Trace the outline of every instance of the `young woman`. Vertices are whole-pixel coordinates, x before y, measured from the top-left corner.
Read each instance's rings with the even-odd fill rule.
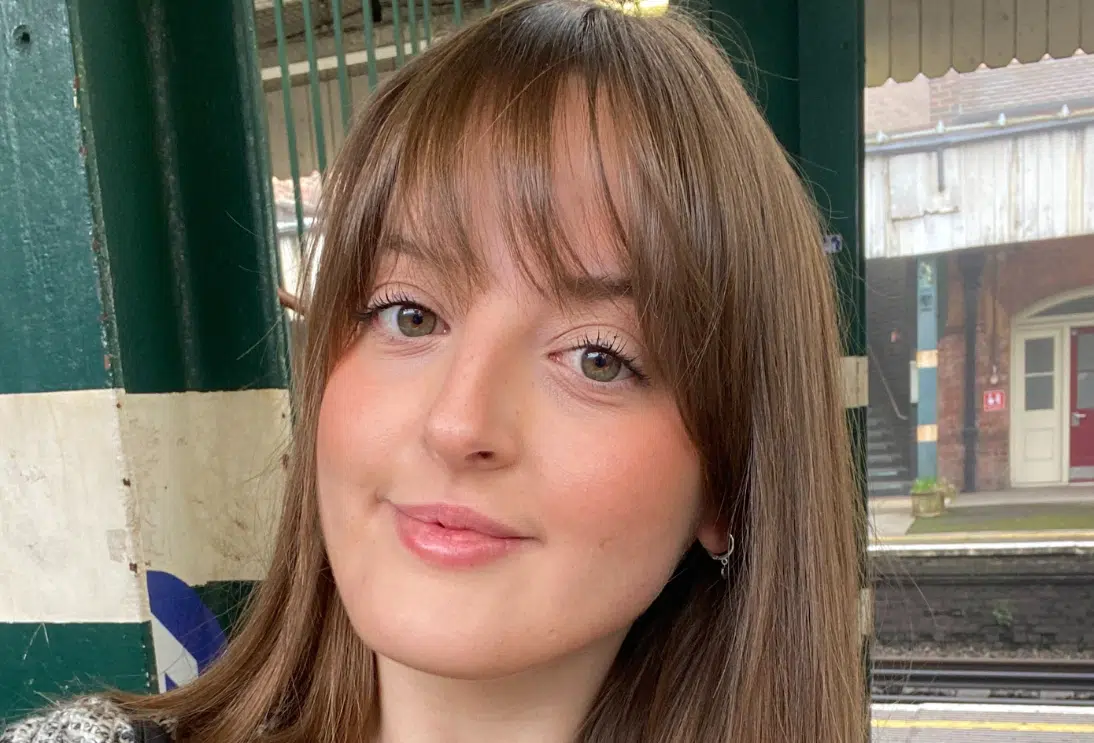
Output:
[[[866,740],[868,727],[857,600],[856,495],[844,415],[833,288],[815,211],[775,138],[715,44],[680,16],[641,17],[581,0],[530,0],[505,7],[431,48],[394,76],[361,112],[326,180],[315,285],[302,299],[308,335],[295,379],[298,406],[288,488],[273,561],[241,631],[214,669],[188,686],[162,696],[102,698],[70,704],[12,730],[1,741],[131,741],[139,721],[158,720],[179,743],[419,743],[848,743]]]

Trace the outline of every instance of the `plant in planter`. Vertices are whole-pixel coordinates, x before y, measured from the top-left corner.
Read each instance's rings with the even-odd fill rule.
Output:
[[[952,500],[956,490],[944,478],[926,477],[920,477],[913,484],[911,493],[912,501],[912,515],[917,518],[922,517],[932,517],[941,515]]]

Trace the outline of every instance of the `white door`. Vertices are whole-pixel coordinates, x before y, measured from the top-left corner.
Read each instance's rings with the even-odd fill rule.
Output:
[[[1029,331],[1016,336],[1015,363],[1012,372],[1014,397],[1012,403],[1012,483],[1020,485],[1063,482],[1063,454],[1061,426],[1062,395],[1060,370],[1062,366],[1062,331]]]

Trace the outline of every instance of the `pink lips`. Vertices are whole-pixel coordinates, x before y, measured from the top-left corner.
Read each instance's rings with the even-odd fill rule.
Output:
[[[404,546],[425,561],[444,567],[471,567],[483,565],[505,556],[525,543],[527,539],[508,527],[467,508],[443,504],[418,506],[394,505],[396,532]]]

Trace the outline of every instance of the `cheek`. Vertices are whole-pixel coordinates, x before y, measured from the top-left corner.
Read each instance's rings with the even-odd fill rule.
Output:
[[[333,561],[338,561],[344,542],[352,539],[374,504],[374,493],[385,488],[390,478],[388,466],[400,427],[407,418],[407,405],[397,403],[401,398],[369,372],[359,353],[351,350],[330,374],[322,399],[316,433],[317,494],[323,529]]]
[[[341,485],[365,485],[362,479],[371,479],[381,472],[374,464],[383,461],[397,436],[401,423],[409,416],[405,398],[393,393],[390,386],[370,373],[358,348],[347,353],[331,373],[324,390],[316,433],[316,453],[319,476]]]
[[[665,579],[694,537],[698,522],[701,498],[699,460],[673,404],[667,402],[615,423],[610,432],[591,432],[582,426],[549,445],[554,476],[544,475],[552,492],[561,496],[547,501],[548,517],[555,522],[557,533],[567,535],[591,561],[615,572],[618,585],[630,584],[633,590],[642,590]]]

